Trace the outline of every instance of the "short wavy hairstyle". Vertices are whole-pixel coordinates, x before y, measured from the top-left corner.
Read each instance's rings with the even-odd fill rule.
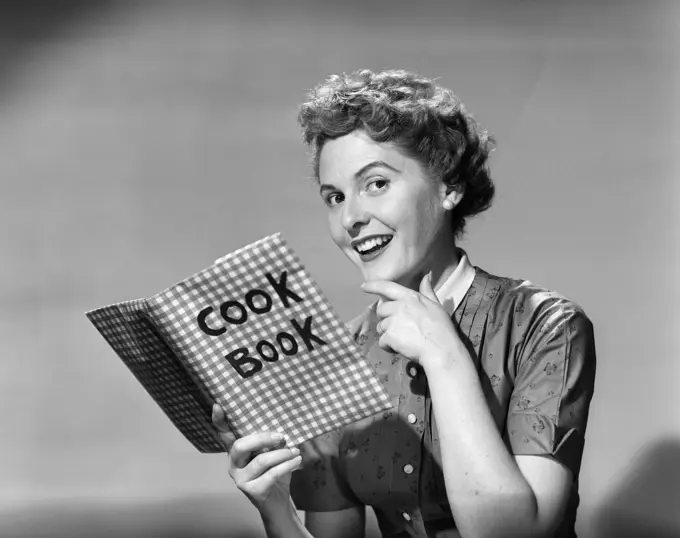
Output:
[[[300,107],[298,118],[304,141],[312,150],[312,163],[315,179],[319,182],[319,156],[326,142],[360,129],[377,142],[392,144],[406,155],[415,159],[432,179],[441,180],[452,189],[464,193],[461,201],[452,212],[451,227],[455,238],[463,234],[467,218],[478,214],[490,207],[495,190],[489,171],[487,162],[495,143],[494,139],[466,110],[462,102],[451,90],[438,86],[435,81],[404,70],[390,70],[375,73],[369,70],[359,70],[348,74],[331,75],[309,92],[306,100]]]

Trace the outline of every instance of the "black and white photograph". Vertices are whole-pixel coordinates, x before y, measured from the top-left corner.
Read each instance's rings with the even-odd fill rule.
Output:
[[[670,0],[506,0],[137,0],[16,0],[0,3],[0,430],[0,538],[680,538],[680,217],[680,3]]]

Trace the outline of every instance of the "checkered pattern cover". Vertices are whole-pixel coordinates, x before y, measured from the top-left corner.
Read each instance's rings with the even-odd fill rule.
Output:
[[[224,409],[231,429],[238,438],[259,430],[282,431],[290,447],[392,407],[389,397],[350,334],[296,255],[279,234],[274,234],[240,249],[218,260],[211,266],[148,299],[123,302],[87,312],[87,316],[180,431],[202,452],[220,452],[224,449],[210,420],[212,401],[218,402]],[[202,311],[203,323],[198,320]]]

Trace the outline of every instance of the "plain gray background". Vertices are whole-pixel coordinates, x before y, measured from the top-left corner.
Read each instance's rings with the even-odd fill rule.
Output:
[[[358,69],[406,68],[436,78],[453,89],[499,141],[491,163],[498,194],[492,209],[471,222],[463,245],[476,265],[496,274],[525,278],[568,295],[583,306],[596,326],[598,369],[582,471],[578,528],[581,537],[680,536],[680,397],[678,393],[678,156],[678,4],[671,2],[404,2],[268,2],[18,2],[0,13],[0,336],[3,358],[0,364],[0,536],[262,536],[259,516],[227,476],[225,456],[200,455],[172,426],[84,317],[85,309],[153,293],[200,269],[231,250],[276,231],[283,232],[343,318],[350,318],[371,300],[359,291],[360,276],[327,237],[325,209],[315,190],[296,123],[297,108],[307,90],[330,73]]]

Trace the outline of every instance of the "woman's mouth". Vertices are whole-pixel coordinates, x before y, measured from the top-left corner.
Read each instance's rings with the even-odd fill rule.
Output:
[[[362,241],[354,245],[354,250],[359,254],[362,261],[369,261],[380,255],[388,246],[393,236],[389,235],[383,235],[381,236],[374,236],[368,239]]]

